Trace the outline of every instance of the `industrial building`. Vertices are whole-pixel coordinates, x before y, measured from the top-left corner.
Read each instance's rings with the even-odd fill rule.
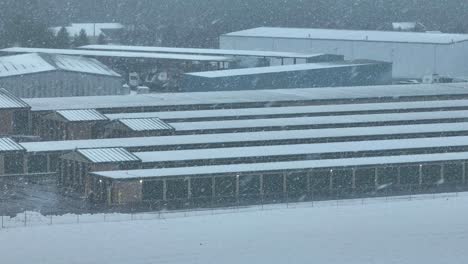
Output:
[[[364,60],[359,61],[341,61],[287,65],[280,66],[260,67],[189,73],[184,74],[181,83],[181,90],[188,92],[222,91],[237,90],[266,89],[301,88],[326,87],[349,86],[380,85],[392,84],[392,67],[391,63]]]
[[[346,60],[369,59],[393,62],[393,78],[416,78],[421,79],[427,75],[438,74],[442,76],[452,77],[465,76],[468,71],[468,34],[450,34],[430,32],[398,32],[354,30],[339,30],[327,29],[259,27],[225,34],[220,36],[220,49],[228,49],[278,51],[290,51],[310,53],[327,53],[344,55]]]
[[[5,89],[16,96],[24,98],[52,97],[83,96],[122,95],[129,93],[129,89],[122,86],[122,80],[121,76],[103,64],[93,59],[62,55],[34,54],[28,54],[0,57],[0,87]]]

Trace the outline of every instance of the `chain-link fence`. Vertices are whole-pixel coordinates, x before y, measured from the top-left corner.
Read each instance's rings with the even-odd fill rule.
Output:
[[[155,208],[155,210],[150,212],[142,212],[141,208],[127,209],[127,212],[115,212],[92,214],[73,214],[65,212],[51,215],[43,215],[39,212],[34,212],[30,211],[8,216],[9,215],[1,216],[0,229],[48,225],[79,224],[88,223],[117,222],[151,220],[174,218],[216,214],[223,214],[264,210],[275,210],[289,208],[299,208],[333,206],[363,205],[376,203],[432,199],[447,198],[457,198],[463,196],[468,196],[468,192],[457,192],[445,193],[435,192],[428,194],[420,194],[418,191],[410,194],[399,196],[381,195],[374,197],[367,197],[347,199],[330,199],[314,200],[296,199],[282,201],[262,199],[255,205],[246,205],[236,201],[230,205],[223,206],[219,205],[200,207],[196,209],[192,207],[171,210],[166,208],[160,209],[169,204],[184,204],[187,206],[194,201],[180,200],[173,200],[159,205],[161,208]]]

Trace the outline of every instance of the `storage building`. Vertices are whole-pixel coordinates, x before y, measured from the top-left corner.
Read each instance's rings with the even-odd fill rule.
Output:
[[[85,96],[104,95],[119,95],[128,94],[129,90],[123,87],[121,76],[103,64],[94,59],[62,55],[38,54],[28,54],[0,57],[0,87],[4,88],[16,96],[25,98],[48,97]]]
[[[450,77],[465,76],[468,71],[468,34],[449,34],[429,32],[425,33],[415,32],[398,32],[351,30],[318,29],[310,28],[288,28],[261,27],[220,35],[220,49],[255,49],[269,51],[290,51],[312,53],[328,53],[344,55],[346,60],[369,59],[393,62],[393,78],[421,78],[426,75],[437,74]]]
[[[263,202],[278,202],[349,198],[390,193],[405,193],[442,191],[452,188],[466,189],[467,179],[466,173],[468,152],[391,156],[318,160],[293,161],[262,163],[208,166],[188,168],[170,168],[139,170],[95,172],[89,176],[102,184],[85,189],[87,194],[93,193],[97,200],[112,205],[121,205],[145,202],[163,206],[172,203],[188,202],[195,206],[212,206],[216,204],[249,204]]]
[[[261,67],[190,73],[184,74],[181,83],[182,91],[191,92],[242,90],[269,89],[300,88],[328,87],[347,86],[381,85],[392,84],[392,67],[391,63],[363,60],[361,61],[335,62],[311,63],[279,66]]]
[[[81,109],[79,110],[59,110],[43,116],[37,126],[34,134],[39,136],[44,140],[72,140],[85,139],[98,138],[100,129],[102,127],[109,122],[108,118],[94,109]]]

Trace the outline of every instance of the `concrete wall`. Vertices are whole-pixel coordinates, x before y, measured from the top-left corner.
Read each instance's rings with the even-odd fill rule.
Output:
[[[368,41],[346,41],[302,39],[268,38],[242,37],[224,35],[220,37],[220,49],[237,49],[298,52],[343,54],[347,60],[360,59],[371,59],[376,60],[389,61],[394,63],[393,72],[393,76],[397,78],[419,78],[429,74],[439,74],[453,77],[460,76],[466,76],[468,71],[468,42],[457,43],[449,45],[421,44],[409,43],[372,42]]]
[[[17,96],[25,98],[50,97],[84,96],[105,95],[115,95],[128,94],[130,91],[123,88],[121,79],[117,77],[113,77],[97,75],[58,71],[47,72],[0,78],[0,87],[4,88]]]

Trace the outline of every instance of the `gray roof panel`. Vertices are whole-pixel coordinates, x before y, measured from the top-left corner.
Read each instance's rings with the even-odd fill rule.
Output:
[[[133,154],[122,148],[101,148],[99,149],[78,149],[77,152],[85,157],[85,158],[94,163],[107,163],[128,162],[137,162],[142,161]]]
[[[133,118],[131,119],[119,119],[118,121],[128,128],[133,131],[151,131],[168,130],[173,131],[174,129],[173,127],[158,118]]]
[[[60,110],[55,112],[58,114],[68,121],[72,122],[87,121],[102,121],[109,120],[106,116],[94,109],[83,109],[79,110]]]

